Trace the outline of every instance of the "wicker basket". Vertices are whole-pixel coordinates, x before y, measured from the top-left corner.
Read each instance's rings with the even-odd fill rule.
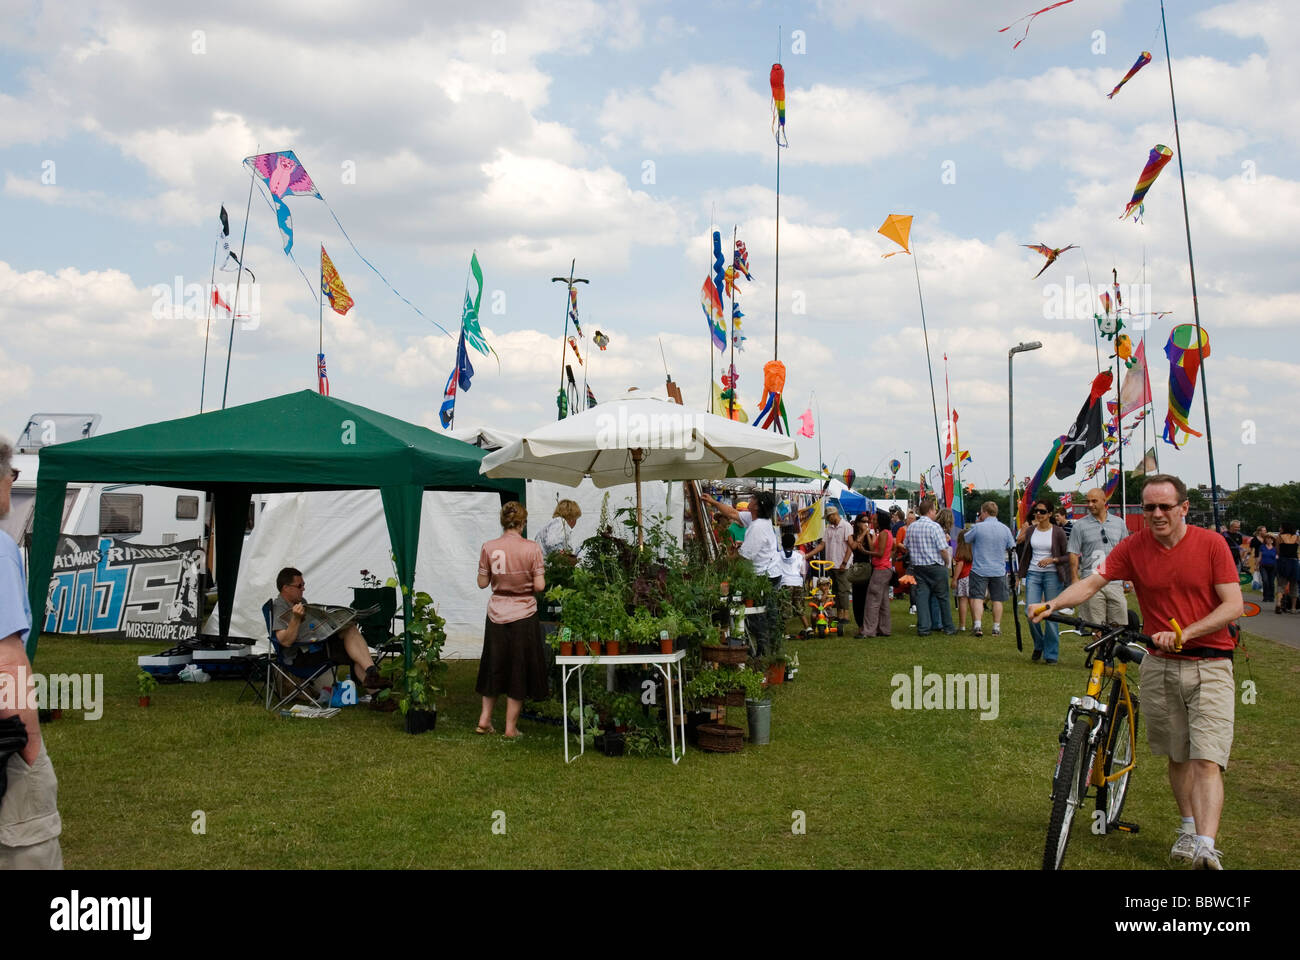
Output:
[[[736,689],[731,691],[724,696],[715,696],[704,698],[703,702],[709,705],[717,707],[722,706],[728,707],[743,706],[745,703],[745,694],[743,689]]]
[[[746,663],[749,657],[748,646],[733,647],[729,646],[701,646],[701,655],[703,662],[709,662],[727,665],[738,665]]]
[[[697,729],[698,747],[702,750],[708,752],[730,753],[739,752],[743,747],[743,732],[740,727],[724,724],[709,723],[700,725]]]

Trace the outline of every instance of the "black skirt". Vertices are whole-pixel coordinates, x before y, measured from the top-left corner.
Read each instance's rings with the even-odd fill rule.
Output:
[[[501,624],[486,620],[483,647],[475,690],[482,696],[493,697],[503,694],[514,700],[543,700],[550,694],[543,647],[543,636],[539,617],[536,613],[528,618]]]

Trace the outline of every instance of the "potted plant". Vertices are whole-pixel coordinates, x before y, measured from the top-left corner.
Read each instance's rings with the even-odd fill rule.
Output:
[[[138,702],[141,707],[146,707],[150,706],[151,700],[150,696],[153,690],[157,689],[158,683],[155,677],[147,671],[143,670],[139,670],[137,674],[137,683],[139,698]]]
[[[598,609],[595,619],[596,632],[595,636],[604,640],[605,652],[607,656],[616,656],[620,655],[623,638],[629,635],[631,626],[619,593],[609,588],[598,592],[593,599]]]
[[[764,675],[767,685],[771,686],[783,684],[785,680],[787,659],[784,655],[778,654],[768,658],[764,665]]]
[[[358,611],[376,607],[380,608],[374,614],[358,621],[358,626],[367,636],[367,640],[373,644],[375,635],[380,635],[381,640],[387,637],[397,608],[397,580],[391,577],[385,582],[371,572],[364,569],[360,571],[362,586],[352,588],[353,598],[351,606]]]
[[[659,650],[660,654],[668,655],[674,652],[675,645],[681,631],[681,625],[682,619],[674,608],[666,605],[658,622],[659,630]]]
[[[643,607],[638,609],[628,622],[628,635],[630,644],[639,652],[644,652],[645,648],[658,641],[659,629],[658,621],[650,614],[648,610]]]
[[[587,612],[586,604],[576,590],[557,585],[551,587],[546,591],[545,598],[557,612],[561,628],[547,636],[548,643],[562,656],[568,656],[574,653],[573,642],[584,625],[584,619]]]
[[[447,666],[440,655],[446,639],[444,619],[437,615],[430,594],[418,591],[413,599],[412,618],[405,634],[410,637],[411,652],[409,665],[402,659],[393,670],[394,686],[379,693],[380,700],[396,695],[406,731],[413,734],[432,730],[436,727],[437,714],[436,697],[445,692],[439,684]]]

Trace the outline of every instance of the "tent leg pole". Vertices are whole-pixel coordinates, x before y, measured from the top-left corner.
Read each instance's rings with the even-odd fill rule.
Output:
[[[634,463],[637,507],[637,540],[638,552],[643,548],[642,503],[641,476],[640,478],[641,463],[644,455],[642,448],[637,448],[632,451],[632,455]]]

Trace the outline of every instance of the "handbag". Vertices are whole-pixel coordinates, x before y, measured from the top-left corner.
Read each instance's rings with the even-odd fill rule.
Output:
[[[871,562],[856,562],[851,564],[847,571],[847,579],[853,584],[868,582],[872,576],[873,568]]]

